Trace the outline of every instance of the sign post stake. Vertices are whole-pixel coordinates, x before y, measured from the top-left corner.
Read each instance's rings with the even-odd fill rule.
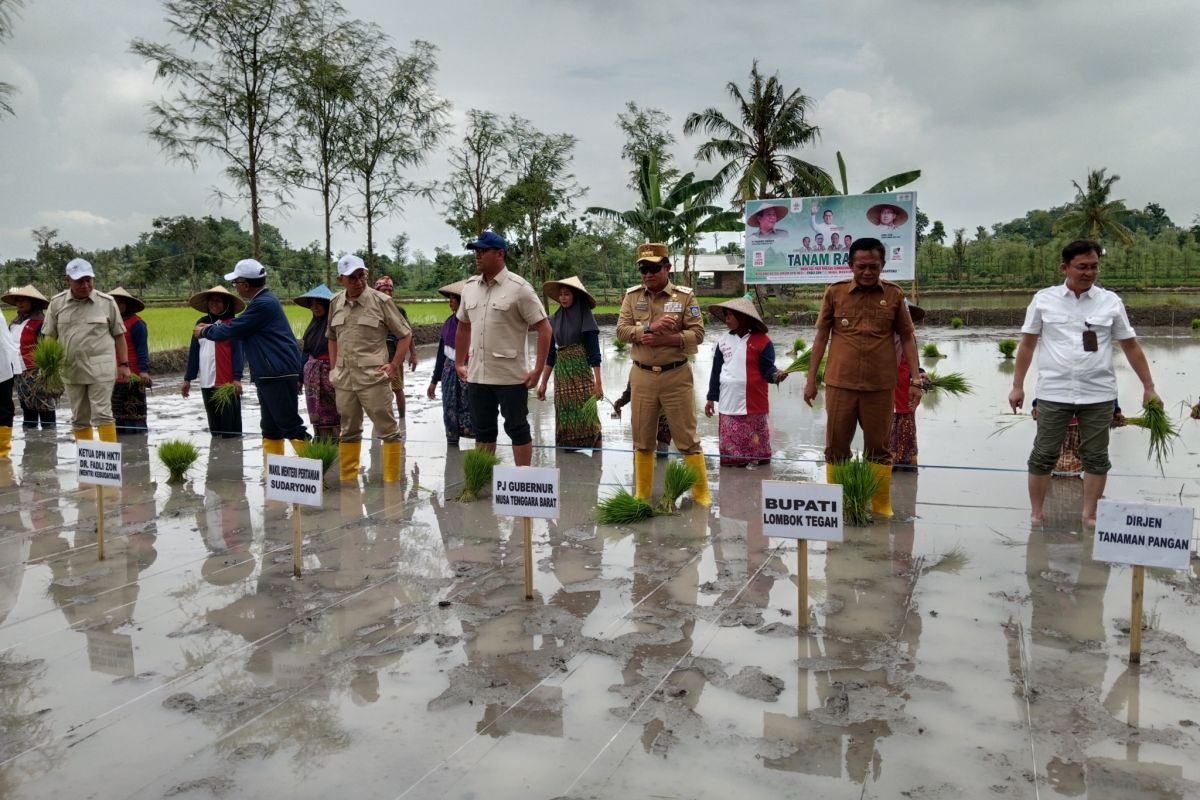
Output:
[[[1129,663],[1134,664],[1140,664],[1141,658],[1141,649],[1144,583],[1145,566],[1136,564],[1133,568],[1131,600],[1132,598]]]
[[[533,575],[533,556],[531,522],[531,518],[527,517],[522,517],[523,531],[524,555],[524,577],[525,599],[530,600],[534,598]]]
[[[804,539],[797,540],[798,574],[797,586],[798,590],[798,627],[800,631],[807,631],[809,614],[808,609],[808,541]]]
[[[299,503],[293,503],[293,573],[294,577],[298,578],[302,576],[302,543],[303,539],[302,526],[301,507]]]
[[[97,523],[97,544],[98,560],[102,561],[106,559],[105,548],[105,522],[104,518],[105,514],[104,505],[104,488],[100,485],[96,485]]]

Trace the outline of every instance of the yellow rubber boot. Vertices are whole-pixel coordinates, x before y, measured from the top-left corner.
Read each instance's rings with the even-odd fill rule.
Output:
[[[8,458],[11,452],[12,426],[0,426],[0,458]]]
[[[93,440],[93,430],[90,426],[81,428],[77,427],[73,428],[74,437],[78,441]]]
[[[649,501],[652,495],[655,466],[655,452],[635,450],[634,457],[634,471],[635,497]]]
[[[697,471],[698,477],[691,490],[694,502],[705,507],[710,506],[711,502],[705,462],[703,454],[684,455],[683,462]]]
[[[827,462],[825,466],[826,483],[831,485],[839,483],[838,482],[835,477],[835,464]]]
[[[361,448],[361,441],[355,442],[344,442],[339,444],[340,476],[340,481],[356,481],[358,476]]]
[[[263,448],[263,475],[266,476],[267,472],[267,464],[268,456],[273,455],[284,455],[284,441],[280,439],[274,439],[264,438],[262,446]]]
[[[289,440],[296,455],[301,456],[302,452],[307,445],[309,440],[303,439],[292,439]]]
[[[117,443],[117,435],[115,423],[109,423],[97,426],[99,440],[106,442],[113,443]]]
[[[0,488],[7,488],[15,485],[15,477],[13,465],[10,459],[6,459],[0,462]]]
[[[879,479],[879,485],[872,497],[871,504],[872,512],[888,519],[894,515],[891,500],[891,481],[892,473],[891,466],[886,464],[877,464],[873,462],[870,464],[872,473]]]
[[[383,483],[392,483],[400,480],[401,466],[403,454],[403,443],[398,441],[384,441],[383,446]]]

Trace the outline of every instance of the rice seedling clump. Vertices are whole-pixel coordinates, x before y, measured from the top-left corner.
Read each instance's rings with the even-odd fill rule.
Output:
[[[221,412],[231,408],[237,396],[237,386],[233,383],[228,383],[217,386],[214,390],[211,396],[214,407]]]
[[[64,374],[69,364],[64,345],[55,338],[43,337],[36,344],[32,353],[33,362],[38,368],[37,381],[46,392],[54,396],[60,396],[64,391]]]
[[[936,343],[928,342],[922,347],[922,356],[925,358],[940,358],[944,357],[939,350]]]
[[[929,372],[926,377],[928,391],[942,391],[955,396],[973,393],[973,387],[963,373],[954,372],[943,375],[936,372]]]
[[[1143,415],[1124,419],[1126,424],[1144,428],[1149,432],[1150,438],[1147,458],[1154,460],[1161,473],[1165,475],[1164,462],[1173,450],[1174,440],[1180,435],[1169,418],[1161,402],[1152,400],[1144,406]]]
[[[480,492],[492,482],[493,470],[495,466],[501,463],[499,458],[494,452],[476,449],[469,451],[465,454],[463,463],[464,473],[464,485],[457,499],[462,502],[472,502],[478,499]]]
[[[870,506],[872,497],[880,485],[880,480],[873,471],[871,464],[861,457],[836,462],[833,466],[833,480],[843,487],[843,502],[844,520],[848,525],[865,526],[872,522]]]
[[[158,448],[158,455],[163,464],[167,467],[169,474],[169,482],[178,483],[183,481],[187,471],[197,459],[199,455],[197,448],[189,442],[183,440],[175,439],[162,443]]]
[[[997,342],[998,348],[1000,352],[1005,359],[1013,359],[1018,345],[1018,339],[1004,338]]]
[[[629,525],[655,516],[655,509],[646,501],[636,497],[630,493],[624,488],[620,488],[617,493],[599,502],[596,507],[596,520],[602,524],[615,525]]]
[[[699,473],[692,467],[679,460],[673,460],[667,465],[664,477],[664,490],[658,505],[658,510],[664,513],[670,514],[674,513],[676,503],[683,494],[690,490],[699,478]]]
[[[322,462],[323,473],[328,472],[338,455],[339,451],[339,444],[338,440],[325,437],[317,437],[307,441],[300,449],[300,457],[319,460]]]

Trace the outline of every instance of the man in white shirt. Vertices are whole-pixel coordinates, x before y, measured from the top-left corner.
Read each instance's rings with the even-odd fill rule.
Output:
[[[1028,307],[1017,354],[1009,402],[1014,412],[1024,404],[1024,379],[1040,338],[1042,345],[1038,351],[1037,432],[1028,464],[1028,488],[1031,505],[1031,522],[1042,523],[1045,498],[1053,468],[1072,416],[1078,418],[1084,483],[1083,522],[1094,526],[1098,500],[1102,496],[1111,464],[1108,457],[1108,433],[1117,397],[1117,385],[1113,362],[1112,342],[1118,342],[1144,389],[1143,404],[1161,400],[1156,393],[1148,362],[1130,325],[1123,303],[1117,295],[1096,285],[1102,248],[1096,241],[1081,239],[1064,246],[1060,268],[1066,282],[1039,291]]]

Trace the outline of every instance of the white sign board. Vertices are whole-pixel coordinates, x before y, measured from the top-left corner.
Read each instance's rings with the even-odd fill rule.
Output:
[[[312,506],[321,506],[323,501],[323,465],[321,459],[312,459],[274,455],[268,455],[266,495],[267,499]]]
[[[1193,509],[1189,507],[1140,504],[1103,500],[1099,502],[1094,541],[1093,558],[1100,561],[1186,570],[1189,566],[1191,536],[1193,525]]]
[[[80,484],[91,484],[120,487],[122,483],[122,444],[87,440],[82,440],[77,442],[77,479]]]
[[[770,537],[838,542],[843,541],[842,487],[837,484],[808,483],[787,481],[763,481],[761,485],[763,526],[763,534]]]
[[[509,467],[496,466],[494,470],[492,492],[494,513],[505,516],[552,519],[559,519],[559,470],[555,468]]]

